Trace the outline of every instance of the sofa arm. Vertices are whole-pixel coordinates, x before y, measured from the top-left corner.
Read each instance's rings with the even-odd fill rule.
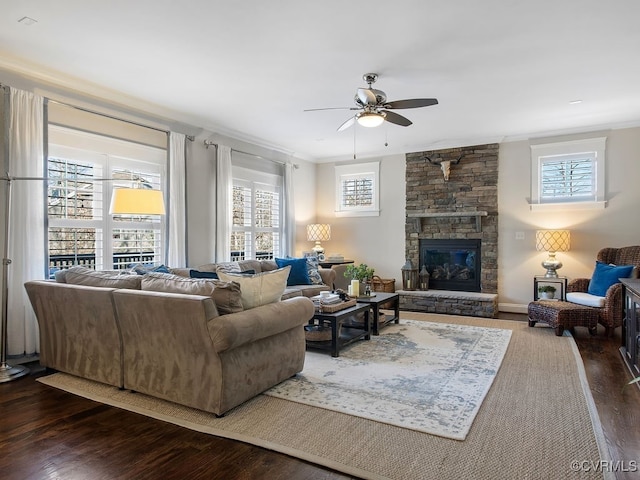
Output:
[[[328,269],[320,267],[318,271],[322,279],[323,283],[324,284],[328,286],[332,289],[334,288],[334,285],[336,277],[336,272],[332,269]]]
[[[577,278],[570,281],[567,286],[567,292],[587,292],[590,281],[590,279],[586,278]]]
[[[283,301],[265,305],[235,313],[220,316],[208,321],[208,330],[216,352],[223,352],[251,342],[287,331],[297,327],[302,328],[314,315],[314,306],[312,301],[305,297],[295,297]]]

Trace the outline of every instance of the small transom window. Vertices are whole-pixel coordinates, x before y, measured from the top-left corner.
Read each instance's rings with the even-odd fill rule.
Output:
[[[532,170],[531,205],[533,210],[538,206],[557,206],[583,208],[587,205],[601,208],[605,206],[604,177],[605,145],[605,138],[592,139],[531,146],[532,158]]]

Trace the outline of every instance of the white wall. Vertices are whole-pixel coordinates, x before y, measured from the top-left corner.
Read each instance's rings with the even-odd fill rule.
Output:
[[[375,273],[383,278],[396,278],[396,288],[400,287],[401,274],[400,270],[405,262],[405,242],[404,238],[405,226],[405,176],[406,164],[404,155],[395,155],[379,158],[363,158],[362,162],[380,161],[380,217],[335,217],[335,176],[334,169],[335,163],[319,164],[317,168],[317,221],[321,223],[329,223],[332,229],[331,240],[323,243],[326,254],[341,253],[346,258],[352,259],[357,263],[365,263],[375,269]],[[307,241],[307,249],[313,246]],[[358,162],[352,161],[343,164]]]

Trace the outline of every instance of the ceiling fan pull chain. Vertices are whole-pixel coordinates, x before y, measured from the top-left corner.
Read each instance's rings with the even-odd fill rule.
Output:
[[[353,147],[354,149],[353,158],[355,161],[356,157],[356,133],[357,127],[354,123],[354,130],[353,128],[354,133],[354,137],[353,135],[354,141]]]

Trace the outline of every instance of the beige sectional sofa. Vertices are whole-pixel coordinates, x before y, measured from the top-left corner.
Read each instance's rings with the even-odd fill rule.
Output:
[[[238,298],[241,289],[236,282],[188,278],[165,274],[124,275],[102,272],[85,272],[76,268],[77,278],[72,278],[72,284],[44,280],[27,282],[25,286],[38,320],[40,331],[40,362],[45,367],[146,394],[221,415],[254,396],[301,371],[304,364],[305,344],[303,327],[314,314],[313,303],[302,295],[306,288],[289,289],[283,300],[244,309]]]

